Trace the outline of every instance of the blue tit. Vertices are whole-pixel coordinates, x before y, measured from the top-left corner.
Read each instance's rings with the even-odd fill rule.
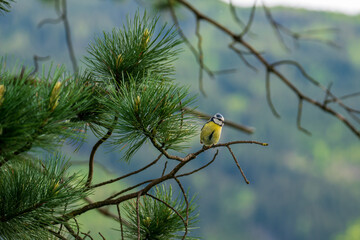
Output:
[[[206,146],[211,146],[218,143],[224,123],[224,118],[220,113],[216,113],[207,123],[205,123],[201,130],[200,139],[200,143]]]

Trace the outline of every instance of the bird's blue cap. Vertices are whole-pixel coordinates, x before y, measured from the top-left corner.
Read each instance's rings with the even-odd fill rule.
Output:
[[[220,120],[224,122],[225,120],[223,116],[219,113],[216,113],[213,117]]]

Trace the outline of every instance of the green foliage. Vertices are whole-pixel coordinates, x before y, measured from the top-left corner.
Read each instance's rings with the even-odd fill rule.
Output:
[[[0,235],[2,239],[45,239],[48,234],[46,226],[54,222],[61,222],[58,217],[72,209],[77,201],[87,195],[84,189],[84,181],[76,174],[69,176],[65,176],[65,172],[69,165],[60,155],[54,155],[47,158],[44,165],[40,160],[22,159],[18,159],[2,166],[0,170]]]
[[[113,29],[112,33],[108,33],[104,32],[102,38],[99,37],[95,38],[95,42],[90,44],[88,48],[89,57],[85,57],[85,63],[96,76],[107,79],[111,78],[115,78],[117,82],[127,81],[127,76],[136,76],[139,74],[143,74],[149,71],[159,74],[165,79],[174,72],[173,62],[179,50],[176,48],[181,42],[177,36],[177,32],[172,28],[167,29],[165,24],[157,33],[155,27],[159,18],[154,18],[150,19],[144,12],[142,18],[137,11],[132,22],[128,17],[127,24],[121,29]]]
[[[0,14],[2,14],[4,12],[9,12],[11,7],[10,4],[10,2],[13,2],[13,0],[0,0]]]
[[[118,85],[118,88],[113,88],[110,95],[110,100],[105,111],[114,112],[118,119],[118,121],[114,127],[114,132],[113,143],[119,146],[126,146],[125,159],[129,160],[132,155],[149,139],[153,144],[160,146],[166,149],[180,150],[187,146],[182,145],[195,134],[195,127],[192,116],[184,115],[186,111],[182,108],[187,107],[194,101],[194,97],[189,97],[188,89],[168,82],[161,82],[158,75],[149,74],[141,78],[135,78],[129,77],[129,84]]]
[[[93,102],[93,88],[86,78],[68,76],[63,67],[57,67],[52,74],[51,68],[47,75],[44,70],[41,75],[31,75],[29,70],[15,68],[10,72],[3,67],[0,70],[0,88],[1,94],[0,115],[2,116],[0,120],[0,156],[16,155],[29,150],[34,147],[42,147],[46,149],[53,149],[63,140],[69,138],[77,139],[82,136],[81,132],[84,125],[84,123],[80,117],[82,113],[90,108]]]
[[[187,207],[185,202],[180,195],[173,200],[171,184],[168,190],[163,184],[161,188],[157,186],[155,189],[155,197],[165,202],[173,208],[171,209],[163,203],[148,196],[143,196],[139,203],[139,207],[140,229],[141,239],[156,240],[182,239],[185,232],[184,222],[182,220],[173,209],[177,211],[183,218],[186,222],[186,217]],[[136,200],[132,200],[127,202],[124,207],[130,224],[124,231],[127,239],[137,239],[138,236],[137,221]],[[195,196],[189,202],[188,212],[189,218],[188,231],[195,228],[192,227],[196,223],[195,218],[197,217],[196,210],[196,206],[194,203]],[[186,237],[186,239],[195,239],[191,237]]]

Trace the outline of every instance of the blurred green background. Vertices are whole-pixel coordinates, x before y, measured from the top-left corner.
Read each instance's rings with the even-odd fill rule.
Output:
[[[204,72],[204,87],[208,97],[200,94],[198,86],[198,66],[194,57],[185,45],[176,63],[176,82],[190,86],[193,93],[198,94],[197,109],[212,115],[219,111],[227,119],[256,128],[254,135],[247,135],[228,127],[224,128],[221,142],[236,140],[256,140],[269,143],[268,147],[249,145],[238,145],[232,148],[251,184],[245,184],[228,151],[221,149],[217,160],[203,171],[184,179],[184,186],[193,194],[197,193],[200,215],[199,228],[193,234],[209,240],[228,239],[296,240],[313,239],[351,240],[360,239],[360,140],[335,118],[305,103],[303,107],[302,126],[313,133],[310,137],[297,129],[296,122],[298,98],[276,78],[271,79],[271,89],[274,104],[282,119],[275,119],[266,101],[265,88],[265,72],[253,57],[247,59],[259,69],[257,73],[248,68],[227,46],[232,40],[205,23],[201,23],[205,63],[211,70],[236,69],[233,73],[218,75],[213,80]],[[281,8],[272,9],[274,18],[292,30],[301,32],[310,29],[337,28],[337,31],[322,31],[315,33],[317,38],[336,42],[341,47],[337,48],[314,41],[300,41],[297,45],[286,35],[284,40],[291,51],[287,51],[280,43],[266,19],[263,9],[259,8],[256,13],[250,36],[245,39],[259,49],[270,62],[282,59],[292,59],[302,63],[306,71],[324,85],[332,84],[332,90],[339,96],[360,90],[360,16],[348,16],[340,14]],[[57,17],[52,0],[17,0],[12,6],[11,12],[0,16],[0,56],[6,56],[8,65],[12,67],[17,62],[32,67],[34,55],[52,57],[43,64],[65,64],[70,72],[71,66],[65,40],[63,24],[47,24],[38,29],[37,24],[44,19]],[[72,40],[79,65],[84,68],[82,61],[89,43],[97,34],[123,26],[127,15],[132,16],[137,9],[153,12],[154,1],[106,0],[67,1],[68,15],[71,27]],[[129,164],[120,161],[121,152],[103,147],[96,154],[97,167],[95,181],[116,176],[142,166],[156,158],[157,152],[149,145],[145,145]],[[234,21],[226,4],[216,0],[206,1],[197,0],[191,2],[206,14],[238,32],[242,29]],[[92,213],[81,216],[80,222],[93,232],[101,231],[107,239],[120,239],[119,233],[113,229],[120,227],[106,219]],[[293,67],[281,67],[287,77],[302,90],[321,102],[326,95],[311,84]],[[63,148],[71,158],[75,169],[85,169],[91,148],[96,140],[89,132],[89,138],[77,153],[69,144]],[[191,41],[196,45],[194,17],[180,7],[179,18],[184,31]],[[162,165],[155,169],[121,183],[112,185],[111,193],[128,184],[134,184],[161,173]],[[187,170],[194,169],[212,158],[214,151],[209,151],[191,163]],[[198,137],[191,140],[189,152],[201,149]],[[246,22],[251,9],[237,9],[239,16]],[[160,22],[172,22],[168,11],[162,11]],[[359,107],[359,98],[347,99],[349,106]],[[100,199],[110,193],[96,192],[94,199]],[[199,129],[204,122],[199,121]]]

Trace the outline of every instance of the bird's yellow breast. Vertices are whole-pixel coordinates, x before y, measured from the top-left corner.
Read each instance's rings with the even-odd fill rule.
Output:
[[[210,146],[218,143],[218,141],[219,141],[222,129],[222,127],[212,121],[210,121],[204,125],[201,131],[200,138],[200,143],[205,145],[206,146]]]

